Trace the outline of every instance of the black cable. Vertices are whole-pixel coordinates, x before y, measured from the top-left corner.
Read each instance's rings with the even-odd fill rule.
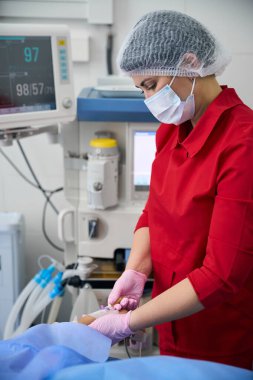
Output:
[[[50,192],[50,193],[46,200],[43,208],[42,221],[42,228],[43,234],[48,243],[56,249],[62,252],[65,250],[55,244],[49,237],[46,230],[46,211],[48,204],[50,201],[50,199],[54,194],[63,190],[63,187],[59,188],[58,188]]]
[[[110,32],[107,37],[106,55],[107,71],[108,75],[112,75],[113,73],[112,61],[113,43],[113,36]]]
[[[27,157],[21,144],[19,140],[17,139],[16,141],[26,163],[34,179],[37,184],[38,189],[42,192],[46,199],[46,201],[43,208],[42,223],[42,228],[43,234],[48,243],[54,248],[62,252],[65,250],[55,244],[49,237],[46,230],[46,213],[47,205],[50,204],[53,209],[58,216],[59,212],[51,200],[52,195],[58,192],[63,190],[63,187],[55,189],[56,190],[51,191],[45,190],[40,183]]]
[[[127,344],[128,341],[125,337],[124,342],[125,349],[128,357],[128,358],[132,358],[132,357],[129,352]]]
[[[41,191],[57,215],[59,214],[59,212],[53,203],[51,201],[49,196],[48,198],[47,192],[42,186],[39,181],[29,161],[27,157],[19,140],[17,139],[16,139],[18,146],[28,167],[34,179],[38,186],[38,187]]]
[[[27,182],[32,186],[38,189],[39,189],[38,185],[34,183],[23,174],[10,158],[6,155],[4,151],[0,148],[0,152],[3,156],[9,163],[20,176]]]
[[[36,183],[34,183],[27,178],[12,161],[2,150],[0,147],[0,152],[3,156],[9,163],[18,173],[22,178],[32,186],[38,189],[42,192],[46,199],[43,209],[42,223],[42,227],[43,233],[45,238],[48,242],[51,245],[56,249],[62,252],[65,250],[59,247],[54,243],[52,241],[49,237],[46,231],[46,213],[47,205],[50,204],[53,209],[57,214],[59,213],[57,209],[51,201],[51,196],[57,192],[64,190],[63,189],[63,187],[58,188],[52,191],[44,189],[41,185],[36,175],[33,170],[29,161],[21,145],[19,140],[17,138],[17,143],[19,148],[32,175]]]

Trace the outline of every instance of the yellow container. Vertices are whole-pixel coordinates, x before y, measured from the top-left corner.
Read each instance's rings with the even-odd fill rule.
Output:
[[[117,143],[116,139],[110,138],[95,138],[91,140],[90,141],[89,143],[90,147],[95,148],[105,149],[108,148],[114,148],[118,146]]]

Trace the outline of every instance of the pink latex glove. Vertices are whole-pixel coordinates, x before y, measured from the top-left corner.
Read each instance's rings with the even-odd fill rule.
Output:
[[[147,279],[147,276],[144,274],[131,269],[125,270],[118,280],[116,281],[114,286],[108,298],[108,304],[113,305],[115,309],[120,310],[120,309],[133,310],[138,306],[140,299],[143,293],[144,286]],[[123,297],[119,304],[115,304],[117,300],[122,297]]]
[[[127,337],[133,334],[133,331],[129,327],[129,323],[131,312],[130,310],[128,313],[124,314],[109,314],[96,319],[94,322],[93,322],[88,326],[94,329],[106,336],[112,340],[112,346]]]

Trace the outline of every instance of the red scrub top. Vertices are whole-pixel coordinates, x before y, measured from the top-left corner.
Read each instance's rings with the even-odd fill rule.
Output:
[[[253,353],[253,111],[244,104],[233,89],[225,87],[215,100],[210,104],[193,129],[189,121],[179,126],[162,124],[158,130],[156,138],[157,151],[152,170],[149,199],[135,228],[149,227],[154,279],[153,298],[185,278],[189,279],[205,309],[189,317],[157,326],[161,353],[220,362],[252,369]]]

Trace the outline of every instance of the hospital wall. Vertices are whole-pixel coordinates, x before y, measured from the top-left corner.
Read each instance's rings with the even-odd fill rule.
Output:
[[[6,17],[1,17],[1,0],[0,4],[0,22],[43,23],[64,23],[69,25],[73,34],[90,36],[89,61],[81,63],[74,63],[74,77],[76,97],[83,87],[95,85],[98,77],[107,75],[105,54],[106,48],[106,36],[110,30],[114,36],[113,57],[114,61],[118,50],[124,37],[139,18],[146,12],[158,9],[171,9],[184,12],[196,18],[207,26],[229,50],[232,56],[232,61],[222,76],[218,78],[220,83],[235,87],[239,95],[246,104],[253,107],[253,46],[252,42],[253,30],[252,18],[253,14],[253,0],[127,0],[114,0],[114,22],[111,29],[105,25],[90,25],[83,19],[58,19]],[[62,259],[62,254],[47,243],[42,234],[42,212],[44,204],[44,199],[41,193],[27,183],[18,175],[4,158],[0,155],[0,212],[15,211],[24,214],[26,226],[26,279],[29,280],[38,270],[37,260],[40,255],[49,254],[60,260]],[[48,189],[53,189],[63,185],[63,157],[61,145],[49,145],[46,135],[40,135],[22,140],[23,146],[34,170],[43,186]],[[15,142],[13,146],[4,148],[5,152],[26,175],[31,177]],[[57,236],[57,219],[52,210],[48,207],[47,222],[47,231],[53,241],[60,245]],[[59,209],[69,206],[62,192],[54,196],[53,200]],[[50,13],[50,7],[48,1],[45,6]],[[114,62],[114,72],[118,73]],[[36,7],[36,1],[32,6]]]

